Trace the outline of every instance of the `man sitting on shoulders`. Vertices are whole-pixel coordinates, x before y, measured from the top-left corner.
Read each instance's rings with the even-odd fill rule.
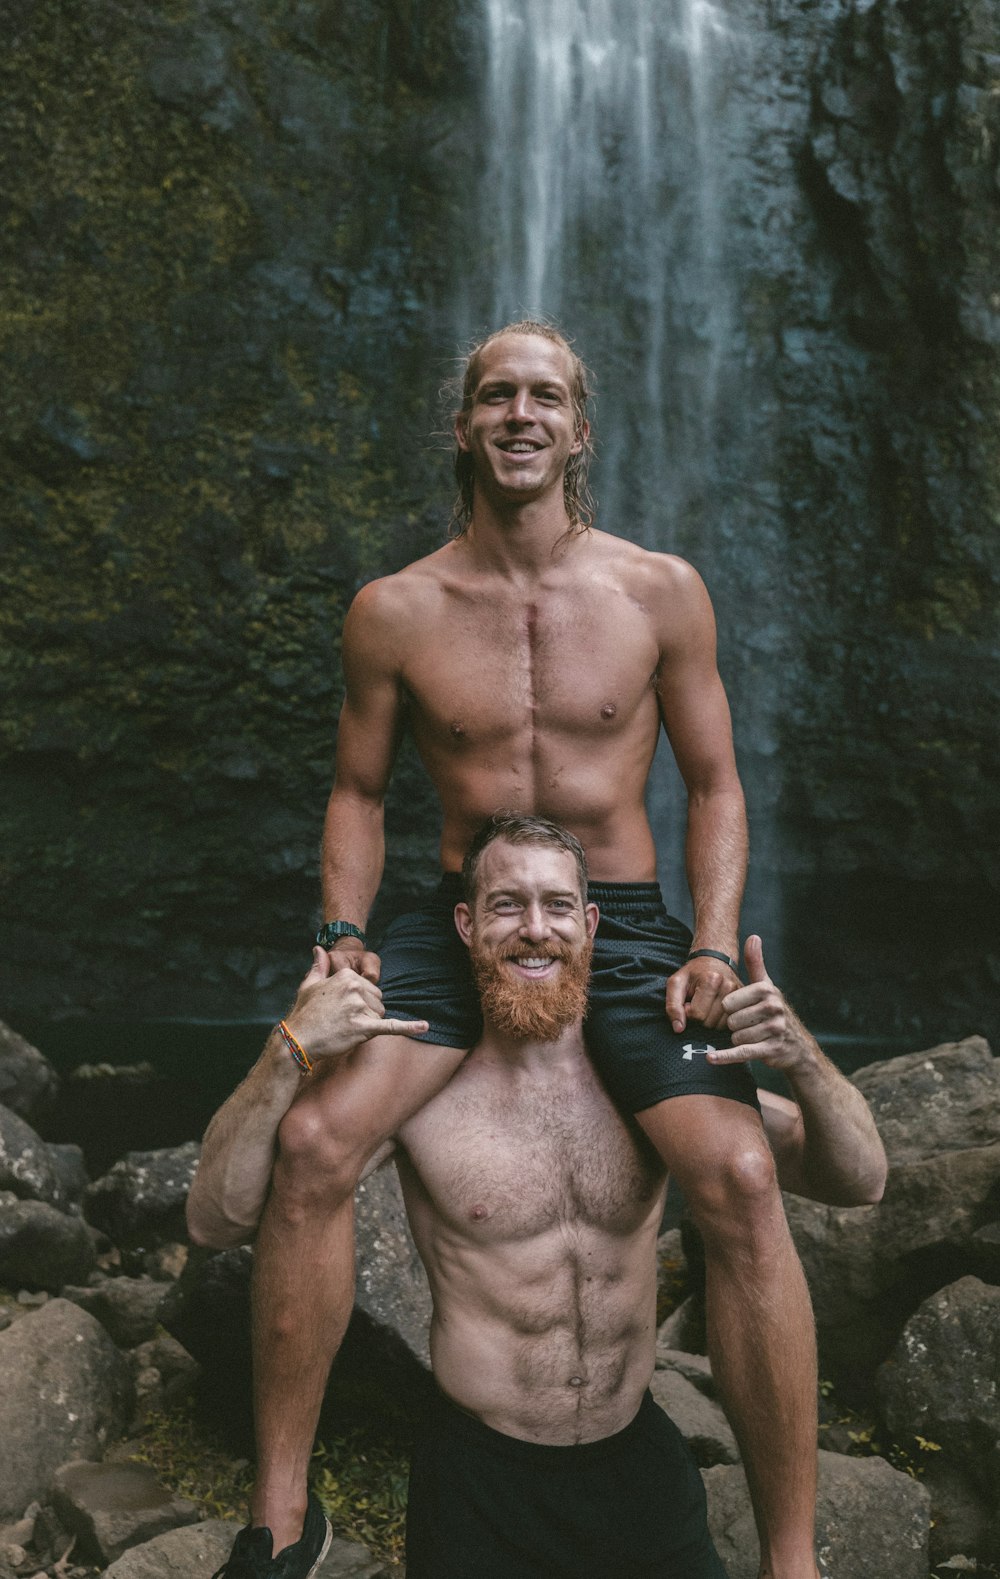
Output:
[[[456,906],[455,923],[470,955],[483,1010],[483,1034],[446,1087],[404,1124],[368,1168],[395,1156],[411,1226],[433,1293],[431,1357],[439,1392],[414,1448],[408,1509],[407,1572],[410,1579],[716,1579],[725,1574],[708,1532],[703,1484],[680,1433],[649,1395],[656,1341],[656,1243],[667,1180],[659,1156],[633,1118],[614,1107],[587,1054],[582,1032],[596,907],[588,903],[584,854],[575,837],[542,817],[500,813],[474,839],[463,868],[465,900]],[[328,956],[320,950],[292,1011],[248,1078],[211,1122],[189,1202],[189,1224],[196,1243],[231,1244],[249,1236],[266,1200],[278,1124],[301,1079],[288,1045],[312,1062],[315,1080],[369,1036],[420,1031],[382,1018],[379,989],[354,973],[331,974]],[[799,1105],[762,1091],[761,1103],[783,1186],[845,1205],[879,1200],[885,1177],[885,1155],[864,1098],[826,1059],[764,971],[759,938],[746,944],[751,982],[725,999],[734,1048],[708,1058],[759,1059],[786,1071]],[[288,1579],[304,1579],[318,1569],[329,1530],[313,1498],[301,1540],[281,1554]],[[270,1531],[246,1527],[220,1575],[248,1579],[272,1558]]]

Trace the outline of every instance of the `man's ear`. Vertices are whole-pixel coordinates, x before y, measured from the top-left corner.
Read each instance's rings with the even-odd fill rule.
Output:
[[[590,423],[585,419],[577,428],[575,434],[574,441],[571,447],[571,453],[575,454],[580,452],[584,447],[589,436],[590,430]]]
[[[588,938],[592,940],[596,932],[599,920],[599,908],[594,904],[588,904],[585,908],[585,916]]]
[[[455,417],[453,431],[457,443],[460,449],[467,452],[469,448],[467,436],[467,413],[459,411]]]
[[[454,913],[455,925],[462,940],[468,948],[470,943],[473,927],[472,915],[468,904],[463,901],[456,905]]]

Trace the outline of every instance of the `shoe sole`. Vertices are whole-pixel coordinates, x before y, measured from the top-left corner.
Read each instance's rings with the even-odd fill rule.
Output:
[[[326,1532],[324,1543],[320,1552],[314,1564],[308,1572],[305,1579],[315,1579],[321,1565],[329,1550],[332,1540],[332,1528],[328,1519],[325,1520]]]

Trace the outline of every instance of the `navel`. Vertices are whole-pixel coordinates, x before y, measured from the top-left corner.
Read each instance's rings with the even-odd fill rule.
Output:
[[[601,717],[605,719],[611,719],[615,717],[617,712],[616,704],[612,702],[606,702],[601,708]]]
[[[568,1385],[571,1387],[578,1388],[584,1385],[584,1378],[575,1374],[568,1379]]]

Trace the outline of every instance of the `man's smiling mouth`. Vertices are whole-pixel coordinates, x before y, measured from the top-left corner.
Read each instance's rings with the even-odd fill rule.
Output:
[[[538,452],[543,446],[539,442],[528,439],[498,440],[498,446],[504,453],[513,454],[530,454]]]

